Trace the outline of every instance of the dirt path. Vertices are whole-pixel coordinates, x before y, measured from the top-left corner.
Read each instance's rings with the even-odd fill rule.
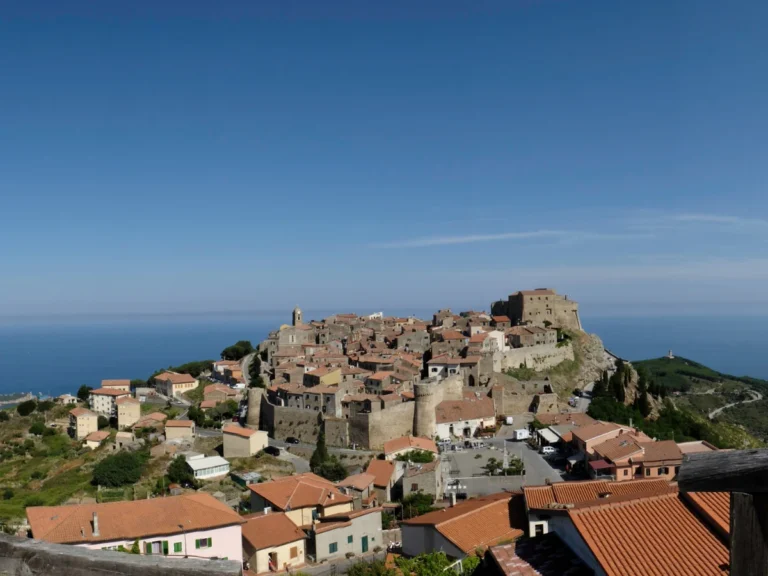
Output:
[[[708,416],[709,420],[713,419],[725,410],[734,406],[741,404],[745,404],[754,402],[758,401],[762,399],[762,394],[754,390],[750,390],[746,391],[753,397],[751,399],[738,402],[731,403],[710,412]]]

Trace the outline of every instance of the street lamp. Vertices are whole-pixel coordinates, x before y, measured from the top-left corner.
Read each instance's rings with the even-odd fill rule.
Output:
[[[179,524],[178,527],[182,530],[184,546],[184,558],[188,558],[187,550],[186,533],[183,524]]]

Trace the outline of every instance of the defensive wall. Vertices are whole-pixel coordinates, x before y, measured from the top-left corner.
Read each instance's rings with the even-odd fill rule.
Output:
[[[241,574],[241,567],[238,562],[221,560],[210,560],[167,558],[88,549],[82,547],[54,544],[37,540],[20,538],[0,534],[0,574],[10,576],[114,576],[118,574],[125,576],[237,576]]]
[[[356,417],[349,420],[349,428],[350,442],[367,447],[373,450],[383,449],[383,443],[396,438],[412,434],[416,402],[404,402],[383,410],[367,413],[358,413]]]
[[[574,360],[573,348],[570,344],[561,346],[554,344],[540,344],[538,345],[501,351],[493,353],[493,372],[503,372],[509,369],[517,369],[523,366],[539,371],[551,368],[566,360]]]

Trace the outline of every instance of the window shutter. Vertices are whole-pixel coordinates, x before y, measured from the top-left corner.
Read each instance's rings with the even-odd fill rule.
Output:
[[[212,538],[209,537],[207,540],[207,543],[209,548],[212,547]]]
[[[167,540],[164,540],[162,543],[162,547],[163,553],[164,555],[168,555],[169,551],[169,544]]]
[[[195,541],[195,548],[198,549],[200,548],[200,541],[201,540],[197,539]]]
[[[150,555],[151,555],[152,551],[151,550],[151,544],[148,542],[146,542],[145,545],[145,554]]]

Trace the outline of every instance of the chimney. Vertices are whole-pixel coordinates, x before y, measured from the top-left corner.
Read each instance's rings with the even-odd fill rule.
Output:
[[[450,497],[450,507],[454,507],[456,504],[456,494],[455,492],[451,492]]]
[[[98,518],[97,512],[93,512],[93,529],[92,533],[94,537],[96,537],[100,536]]]
[[[334,500],[335,495],[333,494],[335,493],[331,492],[329,494],[329,498],[331,501]]]
[[[271,511],[271,507],[265,507],[263,510],[264,515],[268,515]]]

